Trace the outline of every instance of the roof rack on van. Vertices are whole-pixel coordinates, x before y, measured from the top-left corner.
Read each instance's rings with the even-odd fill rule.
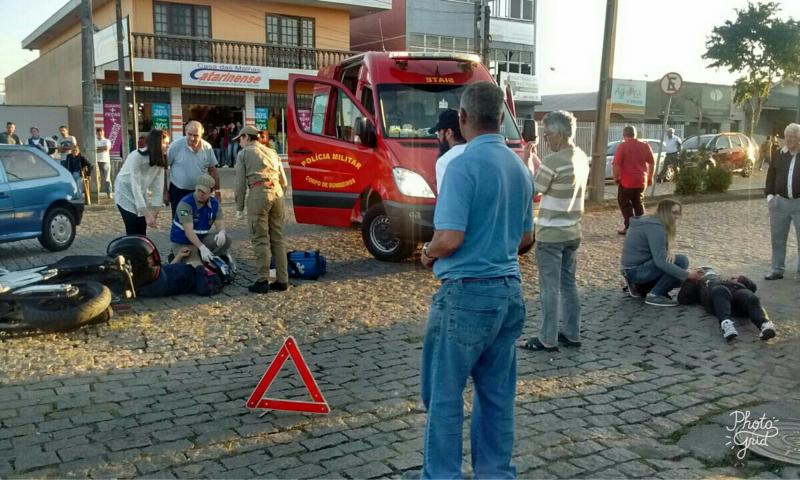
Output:
[[[480,63],[480,56],[473,54],[446,52],[421,52],[399,51],[397,52],[389,52],[389,58],[397,60],[412,59],[426,59],[431,60],[435,59],[467,61],[468,62]]]

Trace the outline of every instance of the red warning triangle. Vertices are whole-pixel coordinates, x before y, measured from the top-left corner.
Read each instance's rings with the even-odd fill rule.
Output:
[[[248,400],[246,406],[251,409],[266,409],[326,414],[330,411],[329,407],[306,363],[300,351],[294,338],[290,336],[285,341],[283,345],[254,390]],[[271,385],[285,362],[290,356],[307,389],[314,402],[264,398],[264,395]]]

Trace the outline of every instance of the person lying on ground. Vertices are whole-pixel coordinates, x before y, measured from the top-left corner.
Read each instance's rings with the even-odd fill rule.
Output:
[[[757,286],[754,282],[744,275],[736,275],[724,280],[711,267],[696,270],[702,277],[697,281],[688,281],[683,284],[678,295],[678,302],[682,305],[700,304],[711,314],[718,318],[725,339],[730,341],[739,336],[731,317],[735,316],[748,317],[760,331],[759,337],[763,340],[768,340],[776,336],[775,325],[770,321],[767,313],[756,294]]]

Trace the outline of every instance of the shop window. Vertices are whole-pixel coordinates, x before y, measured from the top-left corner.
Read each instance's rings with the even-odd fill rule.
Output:
[[[163,2],[154,2],[154,35],[162,37],[156,39],[156,58],[176,60],[199,61],[211,61],[211,47],[210,42],[201,40],[211,38],[211,28],[210,7],[186,4],[179,4]]]

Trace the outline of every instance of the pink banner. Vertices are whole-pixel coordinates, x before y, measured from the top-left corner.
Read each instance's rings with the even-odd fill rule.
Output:
[[[119,156],[121,155],[121,147],[122,133],[120,105],[117,103],[104,103],[103,107],[104,113],[104,129],[106,136],[111,142],[111,154]]]

